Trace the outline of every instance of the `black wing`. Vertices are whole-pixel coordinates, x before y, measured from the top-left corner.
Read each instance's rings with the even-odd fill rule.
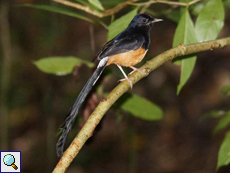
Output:
[[[139,48],[143,45],[145,40],[143,36],[140,36],[140,34],[132,34],[124,31],[118,35],[113,39],[106,43],[98,53],[95,58],[95,59],[97,58],[99,60],[103,59],[105,57],[115,55],[121,53],[127,52],[135,50]]]

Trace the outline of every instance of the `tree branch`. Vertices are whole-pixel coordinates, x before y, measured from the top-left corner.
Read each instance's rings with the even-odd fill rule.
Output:
[[[170,1],[156,0],[149,0],[149,2],[137,3],[129,2],[129,4],[140,6],[148,5],[148,6],[155,3],[159,3],[171,5],[184,6],[189,6],[201,0],[194,0],[190,2],[186,3],[180,2]]]
[[[101,18],[104,17],[112,15],[118,12],[126,6],[128,5],[145,6],[143,11],[149,6],[152,4],[156,3],[160,3],[172,5],[184,6],[188,6],[193,4],[201,0],[194,0],[188,3],[177,2],[171,1],[153,0],[148,1],[150,2],[138,3],[134,3],[139,0],[128,0],[120,4],[119,4],[113,8],[108,10],[106,10],[102,12],[98,11],[93,9],[88,6],[82,5],[78,3],[76,3],[66,0],[52,0],[55,2],[68,6],[81,10],[93,15]]]
[[[89,118],[81,130],[75,138],[58,163],[52,173],[61,173],[65,172],[68,167],[80,150],[89,137],[91,137],[94,130],[97,125],[101,120],[104,115],[108,110],[124,93],[130,89],[130,85],[128,81],[122,81],[118,86],[113,89],[107,97],[102,100],[94,111]],[[176,47],[162,53],[144,64],[141,68],[145,70],[148,74],[155,69],[160,66],[167,61],[171,60],[176,57],[190,54],[208,50],[212,50],[218,48],[222,48],[230,44],[230,37],[225,38],[216,40],[193,44],[189,45],[180,45]],[[134,84],[145,76],[145,75],[139,72],[136,72],[128,77],[132,80]]]
[[[91,8],[87,6],[82,5],[77,3],[74,3],[70,1],[64,0],[52,0],[54,1],[62,4],[68,6],[78,9],[79,9],[93,15],[101,18],[104,17],[109,16],[116,13],[122,9],[127,5],[130,3],[138,1],[139,0],[128,0],[123,3],[119,4],[113,8],[108,10],[103,11],[105,12],[100,12]]]

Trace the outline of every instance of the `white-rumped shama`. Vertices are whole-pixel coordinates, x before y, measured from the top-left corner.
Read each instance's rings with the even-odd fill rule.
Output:
[[[66,119],[63,127],[62,132],[56,145],[57,156],[60,157],[63,155],[63,151],[67,136],[72,127],[74,123],[79,110],[81,106],[91,89],[98,79],[103,71],[105,67],[111,64],[116,64],[122,72],[125,77],[126,78],[121,80],[128,80],[132,89],[132,82],[127,76],[122,69],[121,66],[129,67],[133,69],[131,73],[135,71],[142,71],[132,66],[140,62],[144,57],[149,47],[150,43],[150,30],[155,22],[163,21],[159,19],[154,18],[147,14],[137,14],[133,19],[125,30],[120,33],[114,38],[105,44],[96,56],[95,59],[99,59],[99,63],[96,69],[90,78],[87,82],[77,98],[74,104],[69,111],[68,115]]]

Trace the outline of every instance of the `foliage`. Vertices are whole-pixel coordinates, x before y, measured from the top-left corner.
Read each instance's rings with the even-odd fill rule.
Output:
[[[226,95],[230,95],[230,86],[223,86],[221,90],[222,94]]]
[[[225,138],[222,144],[221,145],[218,156],[217,170],[222,166],[228,165],[230,162],[230,146],[229,148],[230,140],[230,131],[228,131],[225,136]]]
[[[228,126],[230,125],[230,111],[228,111],[219,121],[215,127],[214,129],[214,133],[216,133],[224,129]]]
[[[218,111],[213,111],[208,114],[207,114],[202,117],[201,118],[202,121],[207,118],[220,118],[218,122],[213,131],[214,134],[216,134],[221,131],[222,131],[228,127],[230,127],[230,110],[226,112],[224,111],[216,110]],[[227,131],[224,139],[220,147],[220,149],[218,154],[217,171],[220,167],[228,165],[230,162],[230,146],[229,148],[230,142],[230,131]]]
[[[48,11],[62,14],[73,17],[81,19],[89,22],[93,23],[95,22],[91,19],[86,17],[71,10],[68,10],[64,8],[52,6],[46,5],[40,5],[24,4],[26,5],[21,5],[25,7],[30,7],[38,9],[40,9]]]
[[[119,99],[121,100],[118,100],[119,107],[123,110],[132,114],[133,116],[141,118],[145,120],[149,120],[150,121],[154,120],[158,120],[162,118],[163,117],[163,113],[161,109],[153,103],[146,99],[140,96],[133,94],[126,94]]]
[[[137,10],[137,8],[124,15],[110,24],[108,28],[108,32],[107,41],[111,40],[112,39],[118,34],[124,30],[128,25],[129,23],[133,18],[137,13],[138,8]],[[128,20],[129,22],[127,22]]]
[[[173,47],[177,46],[180,44],[190,44],[195,43],[197,42],[195,33],[194,26],[189,13],[187,9],[186,9],[182,15],[182,16],[178,24],[174,37],[173,43]],[[181,57],[173,61],[181,65],[181,71],[180,84],[179,84],[177,89],[177,93],[179,93],[182,88],[189,78],[190,77],[195,65],[196,57],[195,55],[189,55],[182,58]]]
[[[116,35],[127,27],[127,25],[138,12],[144,12],[146,11],[151,14],[162,15],[161,18],[168,18],[168,19],[178,23],[175,33],[173,43],[173,47],[185,45],[200,42],[216,39],[224,25],[225,13],[224,4],[227,8],[230,6],[228,1],[216,0],[205,1],[193,0],[182,0],[178,2],[173,1],[176,6],[181,8],[175,8],[171,13],[161,12],[157,13],[148,8],[152,4],[161,2],[153,1],[140,4],[134,0],[128,5],[134,7],[129,12],[118,19],[114,20],[114,14],[128,4],[123,4],[123,7],[117,6],[113,7],[110,3],[104,4],[97,0],[92,0],[86,1],[80,0],[76,0],[75,8],[98,17],[96,21],[82,14],[82,12],[75,10],[76,11],[71,10],[64,5],[57,7],[46,5],[35,5],[27,4],[23,6],[36,8],[67,15],[74,17],[93,23],[98,23],[104,26],[106,25],[102,21],[101,17],[111,16],[111,23],[107,25],[108,31],[107,40],[111,39]],[[162,110],[154,104],[139,96],[133,94],[120,105],[121,108],[135,116],[147,120],[157,120],[162,118]],[[34,63],[41,71],[58,75],[63,74],[69,74],[75,65],[82,63],[91,64],[88,62],[84,61],[71,57],[64,57],[60,58],[56,57],[57,58],[47,58],[39,60]],[[179,93],[191,76],[195,66],[197,56],[193,54],[187,56],[179,57],[174,60],[175,64],[181,67],[180,81],[176,91]],[[228,132],[222,144],[219,152],[217,169],[224,165],[229,164],[230,160],[229,156],[230,132]],[[230,122],[229,118],[230,114],[228,111],[219,122],[214,131],[217,132],[229,126]],[[225,87],[221,92],[229,93],[229,87]],[[170,5],[169,1],[164,1],[165,4]],[[108,6],[112,8],[108,10],[104,8]],[[68,1],[70,7],[71,5],[72,1]]]
[[[95,65],[94,64],[90,62],[74,57],[50,57],[46,58],[43,58],[34,62],[34,65],[40,70],[46,73],[53,74],[60,76],[66,75],[72,73],[74,67],[80,64],[84,64],[91,68]]]

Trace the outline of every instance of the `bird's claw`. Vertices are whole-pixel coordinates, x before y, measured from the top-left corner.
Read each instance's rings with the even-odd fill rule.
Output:
[[[147,75],[147,74],[144,70],[140,68],[139,70],[139,68],[131,67],[129,67],[133,69],[134,70],[130,72],[129,75],[130,75],[137,71],[143,74]]]
[[[125,79],[120,79],[119,82],[121,82],[127,80],[129,82],[131,90],[133,86],[132,81],[132,80],[128,78],[123,78]]]

